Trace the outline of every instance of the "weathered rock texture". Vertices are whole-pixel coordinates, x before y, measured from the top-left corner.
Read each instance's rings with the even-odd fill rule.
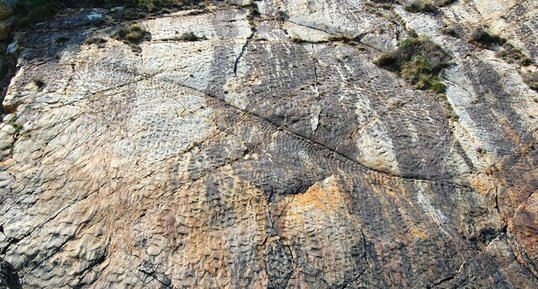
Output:
[[[525,84],[521,75],[537,70],[535,64],[525,67],[507,61],[492,51],[469,44],[467,38],[476,26],[486,25],[538,62],[538,1],[462,0],[442,8],[438,15],[406,12],[400,4],[389,6],[383,1],[349,0],[270,0],[253,2],[261,16],[243,0],[210,5],[204,10],[181,11],[135,21],[151,33],[151,39],[135,47],[112,38],[121,25],[107,15],[105,24],[92,24],[96,14],[114,14],[103,10],[72,12],[19,37],[18,73],[12,80],[3,104],[8,113],[0,127],[0,220],[6,235],[0,234],[1,256],[13,266],[22,288],[538,288],[538,121],[538,94]],[[445,96],[417,90],[393,74],[371,63],[383,52],[393,49],[412,29],[438,44],[452,55],[454,63],[442,76],[449,87]],[[190,31],[203,39],[191,42],[178,36]],[[457,27],[459,38],[442,32],[451,24]]]

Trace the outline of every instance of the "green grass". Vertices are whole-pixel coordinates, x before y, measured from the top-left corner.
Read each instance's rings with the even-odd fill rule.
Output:
[[[411,37],[400,42],[396,50],[388,53],[383,54],[374,62],[379,66],[396,73],[418,89],[425,90],[430,90],[437,93],[444,93],[446,89],[446,85],[441,81],[440,76],[441,71],[449,65],[450,57],[442,48],[425,38]]]

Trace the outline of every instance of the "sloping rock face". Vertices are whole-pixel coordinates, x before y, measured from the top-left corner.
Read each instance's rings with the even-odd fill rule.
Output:
[[[25,288],[538,288],[538,94],[525,84],[521,75],[536,70],[536,64],[524,67],[501,58],[494,51],[469,44],[466,38],[478,25],[487,25],[538,63],[538,2],[461,0],[442,8],[437,15],[406,12],[402,5],[362,0],[265,0],[210,4],[207,9],[174,12],[134,21],[151,33],[151,38],[135,47],[112,37],[124,23],[115,23],[107,10],[71,12],[20,36],[18,69],[3,103],[7,113],[0,127],[0,223],[5,234],[0,234],[0,253],[10,265],[12,283]],[[446,96],[414,89],[397,76],[371,63],[383,52],[393,49],[412,29],[435,42],[452,55],[454,63],[442,75],[448,86]],[[442,33],[448,25],[457,25],[459,38]],[[193,31],[200,41],[188,41],[180,35]],[[98,25],[90,21],[100,14],[106,21]]]

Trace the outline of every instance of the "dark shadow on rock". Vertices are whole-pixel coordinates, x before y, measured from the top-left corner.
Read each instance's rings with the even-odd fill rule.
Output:
[[[90,8],[86,9],[65,9],[59,12],[55,18],[47,22],[38,23],[23,30],[14,35],[6,55],[9,60],[9,66],[7,76],[3,83],[4,88],[0,96],[0,104],[4,100],[10,80],[17,72],[18,67],[57,62],[61,60],[62,55],[75,55],[81,50],[83,45],[98,45],[102,47],[107,38],[114,37],[117,31],[127,26],[128,20],[141,19],[146,15],[138,9],[128,9],[135,11],[127,15],[120,9],[121,13],[113,9]],[[1,106],[0,113],[11,113],[10,108]],[[130,15],[136,12],[134,16]]]
[[[13,266],[9,263],[0,258],[0,288],[13,289],[18,289],[22,288],[18,274],[14,270]]]
[[[86,9],[81,11],[66,10],[58,15],[55,19],[48,22],[39,23],[19,32],[13,36],[11,43],[6,52],[6,57],[8,65],[6,76],[2,83],[4,87],[0,97],[0,102],[3,102],[11,78],[15,75],[18,68],[22,65],[30,65],[38,63],[51,62],[59,60],[61,54],[67,51],[72,51],[76,53],[85,42],[90,37],[95,33],[110,25],[104,22],[107,10],[103,9]],[[9,113],[9,110],[2,105],[0,108],[0,113]]]

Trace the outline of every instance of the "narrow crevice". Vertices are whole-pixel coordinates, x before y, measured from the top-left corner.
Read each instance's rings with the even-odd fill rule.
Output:
[[[325,33],[332,36],[327,40],[313,41],[305,40],[301,39],[289,40],[297,43],[318,44],[339,42],[346,43],[344,44],[360,45],[363,47],[372,49],[379,52],[383,52],[381,50],[366,43],[362,42],[362,39],[371,32],[365,32],[358,35],[354,37],[349,37],[341,34],[337,34],[328,31],[321,28],[309,25],[302,24],[294,21],[288,20],[283,20],[286,22],[310,29]]]
[[[329,288],[334,289],[342,289],[351,288],[348,286],[353,286],[364,274],[369,269],[367,268],[364,269],[354,276],[345,279],[341,284],[337,284],[329,287]]]
[[[366,264],[369,265],[368,255],[368,251],[367,242],[366,236],[363,229],[361,229],[361,233],[363,245],[364,254],[363,257]]]
[[[239,54],[234,63],[234,67],[233,72],[234,72],[234,76],[237,77],[237,73],[239,64],[241,59],[246,51],[248,46],[252,40],[255,35],[256,31],[256,30],[253,26],[251,29],[251,34],[247,37],[245,42]]]
[[[31,269],[26,271],[25,274],[26,275],[34,271],[34,270],[38,268],[51,258],[55,256],[56,254],[62,250],[67,243],[75,238],[76,234],[75,234],[68,236],[58,247],[54,248],[54,249],[50,254],[46,256],[40,261],[32,268]]]
[[[257,21],[253,18],[256,18],[258,13],[257,7],[256,5],[256,9],[251,9],[247,17],[250,26],[251,34],[246,38],[245,42],[242,47],[241,50],[234,63],[234,69],[233,67],[234,76],[237,77],[237,73],[241,59],[244,55],[250,43],[253,39],[257,31],[255,21]]]
[[[163,287],[161,288],[173,288],[169,285],[171,284],[167,284],[158,278],[156,277],[154,272],[149,272],[142,269],[137,270],[142,273],[146,276],[150,277],[154,280],[161,284]]]
[[[63,90],[63,92],[65,95],[67,91],[69,87],[70,87],[73,80],[75,76],[76,72],[76,63],[72,63],[70,64],[71,70],[71,74],[67,80],[67,82]]]
[[[496,189],[495,196],[495,209],[494,207],[495,211],[501,216],[502,219],[502,216],[499,205],[499,194],[497,190]]]
[[[83,282],[83,280],[86,276],[89,273],[93,271],[95,267],[97,267],[106,261],[107,257],[107,253],[105,249],[105,252],[98,258],[94,260],[90,261],[90,262],[87,267],[82,270],[79,274],[80,276],[77,283],[77,284],[72,288],[77,289],[79,289],[90,285],[95,281],[88,283]]]
[[[469,261],[464,261],[457,271],[443,278],[437,280],[432,283],[432,284],[426,287],[429,289],[439,286],[443,284],[451,281],[455,279],[462,271],[465,267],[465,266],[468,262]]]
[[[507,236],[507,242],[511,251],[514,256],[516,262],[523,268],[527,271],[535,278],[538,280],[538,273],[536,269],[524,259],[527,258],[528,260],[528,257],[524,251],[515,249],[515,245],[522,247],[517,241],[515,238],[508,238],[508,234]],[[525,260],[519,260],[521,259],[519,258],[523,259]],[[515,251],[517,250],[518,252]],[[519,253],[521,254],[516,254]]]
[[[426,288],[430,289],[438,286],[443,284],[444,283],[452,281],[457,275],[458,274],[453,274],[439,280],[433,282],[431,286],[427,286]]]

